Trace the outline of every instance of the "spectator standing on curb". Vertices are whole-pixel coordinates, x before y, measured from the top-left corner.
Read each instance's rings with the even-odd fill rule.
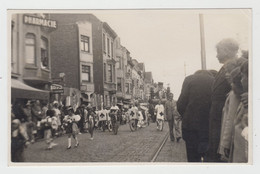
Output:
[[[24,148],[28,145],[30,144],[28,140],[29,140],[25,129],[21,125],[21,123],[19,119],[13,119],[11,125],[11,161],[14,162],[24,162]]]
[[[220,139],[221,130],[221,126],[222,112],[227,96],[231,89],[231,87],[226,78],[226,71],[224,67],[224,65],[228,63],[228,62],[237,58],[237,55],[239,47],[237,42],[235,40],[228,38],[229,39],[224,39],[219,42],[216,46],[217,52],[217,57],[219,61],[219,63],[223,64],[222,68],[219,71],[215,78],[212,88],[212,94],[211,98],[212,102],[210,110],[209,127],[209,149],[207,155],[207,160],[210,162],[221,162],[220,156],[217,151],[218,151]]]
[[[186,77],[183,83],[182,89],[181,93],[177,102],[177,108],[182,118],[182,128],[183,140],[185,141],[186,145],[187,156],[188,162],[197,162],[204,161],[203,159],[208,148],[209,114],[211,102],[211,87],[213,83],[214,78],[213,78],[212,74],[205,70],[200,70],[191,75]]]

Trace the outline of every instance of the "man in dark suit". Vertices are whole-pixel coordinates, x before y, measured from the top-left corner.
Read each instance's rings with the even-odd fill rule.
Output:
[[[235,40],[228,38],[229,39],[224,39],[219,42],[216,46],[217,52],[217,57],[219,61],[219,63],[224,64],[216,76],[212,87],[212,103],[210,111],[209,126],[209,148],[207,156],[207,161],[210,162],[220,162],[220,156],[217,152],[219,146],[221,129],[222,112],[225,102],[227,95],[230,91],[231,90],[231,86],[230,85],[225,77],[226,76],[225,65],[231,60],[237,59],[237,55],[239,47],[237,42]]]
[[[183,139],[186,144],[186,149],[188,162],[200,162],[207,150],[208,144],[208,134],[209,118],[209,114],[211,102],[211,89],[214,79],[212,75],[209,71],[204,70],[200,70],[191,75],[186,77],[183,83],[182,89],[181,93],[177,102],[177,109],[182,117],[182,131]]]

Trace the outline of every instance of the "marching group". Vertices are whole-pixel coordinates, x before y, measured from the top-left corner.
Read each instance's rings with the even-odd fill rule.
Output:
[[[105,131],[105,128],[112,132],[113,126],[113,120],[115,120],[116,124],[124,124],[129,121],[131,131],[133,131],[146,126],[150,116],[148,108],[137,103],[130,104],[129,108],[125,108],[121,105],[116,105],[115,103],[110,107],[101,108],[100,110],[96,110],[96,107],[91,107],[90,103],[87,105],[83,104],[78,107],[67,106],[67,107],[56,101],[48,104],[47,102],[37,100],[17,99],[12,106],[11,113],[11,158],[12,162],[19,162],[24,161],[23,152],[25,147],[33,143],[38,139],[44,139],[47,145],[46,150],[50,150],[57,145],[54,141],[54,137],[57,137],[66,134],[68,135],[68,144],[67,149],[71,149],[71,137],[73,137],[75,141],[75,147],[79,146],[77,135],[87,132],[90,133],[90,140],[93,140],[94,136],[94,130],[99,129]],[[130,125],[131,121],[133,121],[134,125]]]

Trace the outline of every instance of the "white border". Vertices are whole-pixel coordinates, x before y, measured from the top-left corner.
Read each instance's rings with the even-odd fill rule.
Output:
[[[259,63],[259,44],[260,46],[259,39],[260,21],[259,17],[260,13],[259,9],[260,5],[256,0],[232,0],[209,1],[204,0],[196,1],[181,0],[183,1],[163,0],[158,1],[152,0],[139,1],[137,0],[127,0],[101,1],[75,0],[67,2],[67,3],[61,0],[52,1],[54,0],[35,1],[31,0],[1,0],[0,5],[0,14],[1,51],[0,84],[1,98],[5,100],[0,100],[1,117],[0,126],[1,131],[0,154],[0,170],[4,173],[21,173],[19,172],[34,173],[38,172],[41,173],[70,173],[74,172],[81,173],[97,173],[101,172],[126,173],[142,173],[146,172],[153,173],[174,173],[186,172],[215,173],[223,172],[248,173],[258,173],[255,171],[259,170],[259,140],[258,136],[259,130],[259,125],[258,108],[260,100],[259,80],[257,78],[257,71]],[[204,166],[198,165],[149,165],[132,165],[128,166],[120,165],[119,166],[111,165],[111,167],[102,165],[102,166],[67,167],[63,166],[59,167],[8,167],[7,154],[8,149],[6,139],[7,141],[8,120],[6,116],[9,114],[7,103],[8,99],[7,80],[8,79],[7,62],[7,9],[87,9],[131,9],[133,8],[137,9],[156,8],[252,8],[253,22],[253,51],[253,67],[253,95],[252,99],[253,103],[253,165],[247,166],[243,165],[221,166],[217,165],[217,166],[208,165]]]

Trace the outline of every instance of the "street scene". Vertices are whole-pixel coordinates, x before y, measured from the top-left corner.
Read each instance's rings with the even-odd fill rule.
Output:
[[[46,12],[42,10],[36,13],[30,11],[23,13],[14,10],[9,12],[10,20],[10,45],[11,75],[10,86],[11,90],[10,121],[10,164],[25,163],[56,163],[69,162],[88,163],[105,162],[124,163],[134,162],[177,163],[247,163],[251,162],[250,117],[248,111],[251,107],[248,103],[250,50],[251,11],[246,9],[226,10],[105,10],[88,10],[77,13],[59,12]]]

